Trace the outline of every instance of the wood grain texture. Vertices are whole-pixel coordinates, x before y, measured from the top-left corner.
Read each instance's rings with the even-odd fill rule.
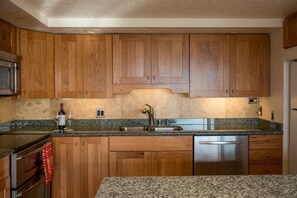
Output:
[[[150,152],[134,151],[135,152],[132,151],[128,152],[110,152],[110,176],[148,176],[152,175],[152,168],[151,163],[152,161]]]
[[[192,160],[193,156],[193,152],[191,151],[169,151],[165,152],[153,152],[152,155],[152,171],[153,171],[152,175],[155,176],[189,176],[193,175],[193,162]]]
[[[249,164],[252,165],[282,165],[282,150],[250,150],[249,153]]]
[[[112,97],[112,39],[111,35],[85,35],[84,38],[84,98],[99,98]]]
[[[10,177],[8,177],[2,180],[0,180],[0,198],[10,198]]]
[[[230,87],[231,91],[230,96],[238,96],[242,97],[247,96],[269,96],[270,82],[269,78],[270,74],[270,67],[269,54],[270,50],[269,43],[269,35],[231,35],[230,38]]]
[[[249,174],[252,175],[278,175],[282,174],[282,166],[280,165],[250,165],[249,168]]]
[[[189,84],[189,35],[184,34],[180,35],[176,34],[172,35],[168,35],[152,35],[152,83],[157,84],[178,84],[180,83]]]
[[[2,50],[11,53],[16,54],[16,27],[13,26],[8,23],[4,22],[5,21],[0,20],[0,50]]]
[[[156,137],[140,136],[132,136],[130,137],[110,137],[109,141],[110,151],[168,151],[172,150],[176,151],[183,150],[187,150],[191,151],[193,143],[192,136],[160,136]]]
[[[81,197],[86,197],[91,198],[95,197],[95,195],[100,185],[103,178],[108,176],[108,137],[81,137],[81,154],[80,152],[81,160]]]
[[[55,169],[54,174],[52,190],[52,198],[81,198],[81,170],[80,147],[80,137],[64,137],[60,138],[58,137],[53,139],[54,147],[54,165]]]
[[[229,96],[229,35],[208,35],[191,35],[190,38],[190,89],[190,97],[224,97]]]
[[[263,150],[271,149],[282,150],[282,144],[283,138],[282,140],[282,135],[250,135],[249,138],[249,147],[250,151],[252,149],[258,150],[256,149],[265,149]]]
[[[294,13],[287,17],[285,19],[283,22],[283,46],[284,48],[288,48],[292,47],[297,46],[297,12]]]
[[[151,83],[151,35],[140,35],[130,34],[128,35],[122,34],[120,35],[113,35],[113,84],[146,84]]]
[[[83,82],[84,76],[84,56],[83,51],[84,53],[83,35],[55,35],[55,98],[83,98],[84,94],[84,86]]]
[[[54,98],[54,50],[53,46],[54,44],[53,35],[51,34],[35,32],[31,31],[21,30],[20,33],[20,53],[22,57],[21,70],[21,98],[24,99],[50,98]]]
[[[5,157],[0,158],[0,180],[2,180],[8,177],[9,177],[10,173],[10,165],[9,156],[5,156]]]

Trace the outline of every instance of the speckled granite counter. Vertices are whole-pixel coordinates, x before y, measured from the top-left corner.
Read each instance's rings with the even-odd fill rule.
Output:
[[[254,197],[277,198],[284,197],[289,198],[293,198],[297,197],[297,176],[191,176],[187,177],[113,177],[105,178],[96,194],[95,198],[108,198],[112,197],[123,198],[130,197],[128,198],[159,197],[174,197],[178,198],[183,197],[200,197],[215,198],[219,197],[223,198],[241,198],[245,197],[254,198]]]

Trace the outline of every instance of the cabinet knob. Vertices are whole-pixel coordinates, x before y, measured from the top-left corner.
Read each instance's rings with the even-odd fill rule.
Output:
[[[232,88],[231,92],[234,93],[234,90]]]
[[[150,78],[149,76],[146,77],[148,81]]]
[[[153,76],[153,80],[157,79],[155,78],[157,77]]]
[[[226,91],[226,94],[228,94],[228,90],[226,89],[225,93]]]

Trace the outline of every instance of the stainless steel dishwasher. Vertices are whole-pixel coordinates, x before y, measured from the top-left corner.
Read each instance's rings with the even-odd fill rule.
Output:
[[[194,175],[248,175],[248,136],[194,136]]]

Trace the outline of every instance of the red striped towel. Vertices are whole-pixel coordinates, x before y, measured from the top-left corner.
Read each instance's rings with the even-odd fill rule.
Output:
[[[53,143],[49,142],[45,144],[44,144],[42,152],[43,162],[44,171],[45,175],[45,184],[49,184],[52,181],[54,168],[53,161],[53,153],[52,144]]]

